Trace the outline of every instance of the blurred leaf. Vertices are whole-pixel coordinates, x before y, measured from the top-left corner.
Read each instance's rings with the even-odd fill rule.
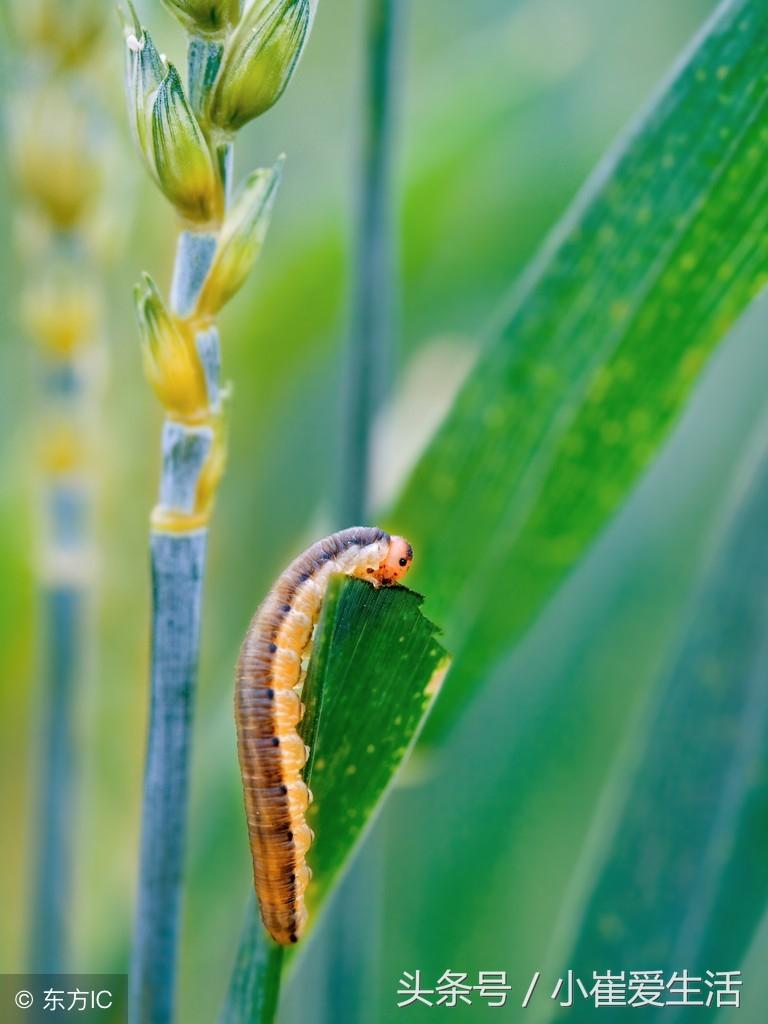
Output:
[[[658,969],[667,972],[684,968],[701,975],[705,969],[731,971],[739,968],[768,900],[768,866],[763,855],[768,833],[768,689],[765,685],[765,667],[768,660],[768,552],[765,525],[768,509],[768,458],[763,458],[753,482],[730,518],[717,558],[702,588],[679,655],[660,684],[639,741],[641,754],[620,785],[619,810],[597,844],[596,878],[578,920],[569,966],[581,977],[591,978],[592,970]],[[586,1019],[595,1007],[585,1002],[568,1011]]]
[[[317,835],[307,859],[314,876],[306,895],[312,927],[320,908],[378,808],[419,731],[450,660],[436,639],[437,628],[420,613],[421,596],[401,587],[375,589],[364,581],[339,576],[331,578],[316,633],[304,694],[306,709],[302,732],[312,752],[304,773],[315,797],[306,818]],[[251,916],[244,931],[224,1019],[229,1023],[270,1017],[252,1017],[252,997],[259,994],[252,980],[255,974],[267,976],[268,954],[263,929]],[[250,948],[254,970],[248,971],[248,955],[242,947]]]
[[[605,162],[521,284],[505,329],[484,355],[409,482],[391,517],[406,529],[419,554],[415,581],[429,597],[430,613],[443,623],[457,662],[426,732],[433,738],[451,726],[487,671],[521,634],[582,555],[658,451],[713,348],[765,282],[768,269],[768,183],[762,170],[768,151],[768,7],[755,0],[737,0],[721,6],[648,113]]]
[[[765,971],[765,965],[768,960],[768,908],[764,908],[762,917],[741,968],[744,982],[739,1008],[722,1009],[717,1018],[717,1024],[764,1024],[765,1008],[768,1003],[768,976]]]

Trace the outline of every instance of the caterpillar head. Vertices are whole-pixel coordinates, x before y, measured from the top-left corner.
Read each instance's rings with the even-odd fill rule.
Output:
[[[384,586],[391,586],[399,582],[409,569],[413,558],[413,549],[405,538],[398,536],[392,536],[384,558],[379,565],[372,578],[375,583]]]

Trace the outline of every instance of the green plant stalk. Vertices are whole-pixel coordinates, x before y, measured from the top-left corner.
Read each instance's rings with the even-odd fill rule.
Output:
[[[83,110],[87,77],[86,66],[99,33],[99,3],[78,5],[76,12],[56,3],[38,5],[31,21],[20,15],[26,4],[4,4],[4,20],[8,35],[8,132],[4,151],[15,186],[20,229],[16,234],[22,262],[20,312],[28,338],[37,344],[41,355],[38,420],[42,419],[41,517],[42,553],[38,567],[41,646],[36,787],[32,801],[35,824],[27,966],[32,971],[63,972],[69,967],[72,902],[72,868],[77,806],[76,716],[84,661],[85,620],[90,588],[90,503],[85,420],[92,394],[81,368],[81,352],[94,338],[101,275],[89,252],[88,227],[94,219],[89,203],[100,189],[104,136],[99,136],[101,151],[87,145],[79,130],[90,115]],[[56,113],[72,131],[49,132],[53,96]],[[25,217],[36,223],[36,241],[30,246]],[[61,162],[63,169],[59,188],[48,187]],[[90,195],[83,199],[81,175],[91,179]],[[47,27],[45,32],[30,31],[33,22]],[[64,267],[71,277],[58,276]],[[60,31],[65,18],[69,32]],[[19,66],[11,68],[11,53]]]
[[[199,647],[199,636],[207,530],[199,530],[189,534],[176,536],[153,532],[150,539],[153,583],[151,696],[150,719],[145,775],[136,926],[130,984],[131,1020],[144,1022],[173,1020],[173,995],[180,914],[191,729]]]
[[[66,336],[68,311],[57,308],[54,327],[43,317],[27,324],[27,334],[41,349],[43,470],[41,474],[42,506],[42,555],[39,568],[39,584],[42,644],[42,672],[38,716],[38,752],[34,806],[35,826],[29,929],[26,955],[28,970],[63,973],[69,967],[72,907],[72,869],[77,797],[76,713],[80,694],[79,680],[84,668],[85,623],[90,587],[88,572],[91,553],[90,495],[87,475],[85,414],[91,398],[80,362],[81,347],[92,341],[93,324],[82,323],[66,344],[57,345],[57,328]],[[45,292],[46,275],[65,265],[92,282],[99,279],[84,240],[83,213],[64,226],[38,190],[38,184],[17,170],[17,185],[22,202],[37,210],[48,236],[43,255],[29,262],[23,284],[34,297],[34,305],[72,299],[75,306],[79,296],[60,292],[54,301]],[[35,88],[30,79],[29,108],[23,115],[35,119]],[[36,159],[54,158],[42,143]],[[64,95],[70,82],[61,77],[57,87]],[[48,61],[51,55],[43,52],[36,55]],[[34,290],[43,287],[42,296]]]
[[[404,14],[399,0],[369,0],[367,7],[366,38],[365,104],[359,162],[358,223],[355,251],[346,374],[345,417],[342,447],[344,453],[339,500],[339,524],[343,526],[365,522],[369,511],[371,435],[375,416],[388,394],[392,373],[396,305],[393,184],[397,97]]]
[[[213,498],[223,467],[225,446],[222,435],[219,334],[211,318],[242,284],[264,239],[281,164],[273,167],[268,188],[262,170],[247,178],[235,208],[231,209],[232,132],[276,102],[295,66],[311,20],[312,4],[284,5],[275,23],[271,6],[242,10],[238,4],[227,6],[226,23],[243,18],[225,38],[204,38],[205,26],[185,4],[171,5],[186,26],[199,26],[201,34],[188,33],[188,101],[176,69],[157,52],[130,2],[124,23],[127,52],[127,97],[136,140],[157,183],[181,216],[199,226],[180,235],[168,310],[148,275],[135,291],[147,378],[167,412],[162,434],[163,465],[159,501],[152,515],[151,544],[153,591],[151,693],[135,940],[129,988],[130,1024],[169,1024],[174,1015],[174,994],[184,861],[190,745],[198,658],[207,530]],[[243,32],[255,47],[244,66]],[[211,3],[209,25],[224,9]],[[219,71],[225,49],[234,63]],[[277,51],[264,46],[275,34]],[[273,88],[259,91],[265,76]],[[243,110],[243,87],[250,98]]]
[[[277,1014],[284,957],[284,948],[274,943],[264,928],[253,896],[246,911],[246,921],[239,942],[236,960],[225,1004],[218,1024],[272,1024]]]
[[[29,969],[34,972],[62,972],[69,964],[69,933],[68,924],[71,902],[72,849],[75,767],[73,728],[76,683],[78,668],[77,638],[81,630],[83,596],[78,587],[61,585],[44,588],[42,594],[46,642],[46,664],[42,705],[41,767],[37,803],[38,822],[29,955]]]
[[[206,525],[185,529],[165,530],[154,526],[150,534],[152,582],[152,629],[150,715],[144,786],[137,909],[129,988],[129,1013],[132,1024],[164,1024],[173,1020],[175,983],[181,912],[191,738],[200,638],[200,628],[208,530]],[[212,426],[191,426],[166,418],[162,438],[163,462],[160,486],[159,512],[191,517],[194,522],[200,478],[214,442]],[[192,310],[215,252],[216,238],[213,234],[186,232],[179,237],[171,297],[173,312],[183,316]],[[196,342],[205,371],[210,405],[218,409],[220,352],[218,330],[210,328],[197,333]]]
[[[208,529],[204,527],[176,533],[152,529],[150,539],[152,582],[152,629],[150,719],[145,774],[136,924],[130,983],[131,1021],[159,1023],[173,1020],[173,998],[181,907],[181,893],[186,828],[191,731],[199,651],[202,598]],[[213,442],[211,427],[190,427],[168,419],[163,426],[163,463],[160,487],[160,507],[190,515],[194,510],[199,478]],[[214,251],[210,235],[182,234],[179,244],[172,293],[173,311],[184,314],[193,304]],[[218,337],[206,334],[212,350],[208,363],[212,378],[218,363]]]
[[[371,447],[375,417],[389,394],[393,372],[398,300],[395,233],[394,174],[401,57],[404,47],[405,12],[399,0],[368,0],[366,14],[364,109],[359,157],[358,231],[356,240],[348,356],[345,435],[340,494],[340,527],[370,519]],[[376,1003],[372,995],[378,930],[370,915],[378,918],[381,907],[381,865],[378,847],[367,844],[343,879],[337,899],[324,959],[328,981],[322,1003],[323,1020],[330,1024],[336,1020],[341,993],[346,1018],[364,1021],[367,1007]]]
[[[82,480],[75,477],[52,478],[46,483],[45,514],[50,545],[41,596],[44,625],[44,678],[41,703],[40,770],[36,803],[38,820],[28,961],[30,970],[41,972],[62,972],[69,966],[69,920],[71,912],[73,819],[76,809],[75,709],[77,702],[77,682],[82,666],[83,621],[87,587],[80,568],[87,555],[87,498]],[[59,392],[64,385],[68,405],[75,410],[80,400],[80,383],[72,367],[49,374],[49,390]]]

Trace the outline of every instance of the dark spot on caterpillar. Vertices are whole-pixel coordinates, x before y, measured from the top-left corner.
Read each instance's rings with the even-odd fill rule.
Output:
[[[306,572],[298,573],[298,583],[302,583],[306,581],[310,578],[310,573]]]
[[[275,696],[275,690],[271,688],[267,688],[266,693],[267,698],[270,700],[274,700]]]
[[[279,738],[276,735],[272,740],[272,745],[274,746],[278,746],[280,742]]]
[[[292,606],[291,605],[286,603],[282,605],[281,609],[284,613],[288,613],[292,610]]]
[[[367,570],[368,575],[369,574],[373,574],[375,570],[374,569],[369,567]]]
[[[290,937],[290,941],[291,943],[295,943],[298,941],[298,937],[295,933],[291,933]]]
[[[288,787],[284,784],[280,786],[280,792],[283,796],[288,794]]]
[[[275,653],[278,649],[277,645],[273,642],[268,645],[268,649],[271,653]]]
[[[292,872],[289,877],[289,881],[293,883],[294,882],[296,881],[296,874]]]
[[[405,567],[408,563],[408,559],[405,557],[401,557],[399,560],[399,564],[401,567]]]
[[[289,831],[286,832],[286,837],[289,842],[294,840],[293,839],[293,832],[289,830]]]

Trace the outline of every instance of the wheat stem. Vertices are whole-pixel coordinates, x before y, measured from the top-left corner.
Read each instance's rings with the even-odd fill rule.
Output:
[[[69,963],[74,817],[76,810],[75,716],[82,663],[84,613],[89,583],[82,570],[88,555],[88,499],[84,478],[79,474],[52,474],[44,481],[44,519],[48,536],[42,568],[44,576],[41,594],[45,659],[41,708],[41,749],[37,804],[38,821],[29,953],[30,969],[38,971],[64,971]],[[45,394],[66,410],[67,420],[74,421],[84,397],[82,383],[74,363],[48,368]]]
[[[235,964],[225,1005],[218,1024],[271,1024],[275,1019],[278,1007],[284,957],[284,948],[274,943],[265,931],[253,897],[248,906],[245,923],[239,942]]]
[[[136,140],[154,180],[190,228],[179,236],[169,310],[153,281],[147,275],[135,291],[147,378],[167,412],[162,435],[163,458],[159,502],[152,514],[150,539],[153,587],[151,698],[143,809],[138,903],[130,981],[129,1018],[132,1024],[171,1024],[173,1014],[187,811],[188,776],[208,521],[224,461],[219,334],[214,322],[219,309],[240,289],[264,241],[283,162],[249,175],[237,197],[232,199],[232,139],[236,130],[277,102],[295,69],[312,22],[316,0],[244,7],[235,0],[210,0],[206,5],[177,0],[169,5],[188,30],[187,87],[142,26],[131,3],[125,20],[127,106]],[[276,1001],[280,972],[271,972]]]
[[[80,587],[61,585],[43,588],[42,599],[45,628],[46,661],[42,707],[42,752],[38,796],[37,853],[34,878],[29,955],[29,969],[36,972],[60,972],[67,968],[69,961],[69,923],[72,899],[72,824],[75,807],[75,750],[73,738],[84,593]]]
[[[346,382],[346,415],[343,469],[339,498],[341,522],[349,523],[370,521],[372,435],[376,416],[389,394],[393,372],[396,326],[397,290],[394,194],[394,170],[405,13],[399,0],[369,0],[367,7],[366,40],[365,103],[359,159],[358,221]],[[365,1021],[368,1007],[376,1003],[372,995],[375,978],[373,967],[379,960],[376,944],[381,913],[381,877],[383,865],[379,850],[370,841],[360,852],[341,883],[329,929],[330,936],[324,961],[328,982],[317,1012],[319,1024],[333,1024],[342,1005],[345,1019]]]
[[[369,511],[371,438],[374,420],[390,389],[394,356],[396,255],[393,233],[393,182],[399,70],[401,62],[404,13],[399,0],[368,0],[366,27],[366,66],[363,96],[365,104],[359,157],[357,230],[352,285],[350,327],[347,357],[342,472],[338,514],[340,524],[366,522]]]
[[[129,987],[131,1024],[168,1024],[174,1019],[174,996],[182,901],[182,888],[187,822],[188,784],[208,530],[206,526],[195,526],[200,481],[215,442],[212,425],[189,426],[167,417],[163,426],[161,478],[155,520],[175,519],[178,525],[174,531],[153,528],[150,533],[152,585],[152,620],[150,710],[142,810],[142,826],[135,928]],[[184,317],[192,311],[211,265],[217,242],[216,235],[184,232],[179,237],[170,302],[174,313]],[[207,390],[212,408],[218,405],[219,336],[214,327],[196,333],[197,349],[204,348]]]
[[[142,834],[136,926],[130,984],[131,1021],[156,1023],[172,1021],[186,825],[190,743],[198,657],[207,529],[176,535],[153,532],[150,540],[152,568],[152,656],[150,722],[144,786]]]
[[[77,808],[76,720],[85,660],[85,616],[90,594],[92,469],[89,431],[95,392],[86,370],[89,350],[100,333],[100,307],[104,282],[93,244],[109,140],[102,131],[96,136],[88,65],[106,18],[101,5],[36,5],[33,11],[21,0],[8,6],[8,26],[24,62],[23,74],[9,74],[7,84],[9,140],[5,150],[18,199],[17,238],[22,269],[20,318],[40,357],[41,397],[34,419],[42,425],[36,443],[42,455],[39,477],[42,499],[39,583],[42,629],[42,680],[39,696],[39,765],[34,803],[37,823],[33,859],[28,966],[32,971],[63,972],[69,967],[72,906],[72,868]]]

